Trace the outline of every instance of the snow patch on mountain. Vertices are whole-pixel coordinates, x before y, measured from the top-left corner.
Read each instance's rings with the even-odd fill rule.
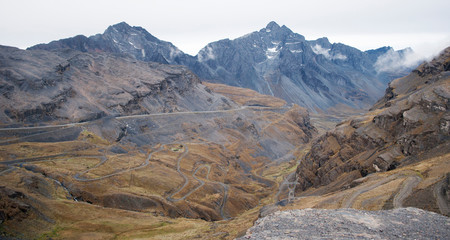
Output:
[[[274,46],[276,47],[268,48],[267,47],[266,54],[266,55],[268,59],[272,59],[278,54],[279,50],[277,50],[278,46]]]

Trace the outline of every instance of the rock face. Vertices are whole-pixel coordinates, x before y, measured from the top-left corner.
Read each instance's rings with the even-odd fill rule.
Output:
[[[197,76],[184,67],[167,65],[149,62],[143,62],[127,56],[107,53],[84,53],[71,49],[50,51],[36,50],[23,50],[1,46],[0,51],[0,87],[2,94],[0,98],[1,105],[0,122],[5,123],[24,122],[28,123],[48,121],[85,121],[107,116],[131,115],[161,112],[188,111],[211,109],[223,109],[232,107],[233,103],[222,96],[209,91],[201,83]]]
[[[297,169],[298,183],[297,193],[311,188],[315,188],[339,181],[341,187],[355,179],[379,171],[388,171],[420,161],[424,159],[436,156],[443,156],[449,152],[450,127],[450,107],[449,103],[450,95],[450,48],[446,48],[442,54],[431,62],[422,64],[408,76],[393,81],[389,86],[384,97],[375,104],[371,111],[364,116],[350,119],[337,125],[333,131],[328,132],[317,140]]]
[[[132,27],[123,22],[109,27],[104,33],[89,37],[81,36],[55,41],[48,44],[37,45],[29,48],[47,50],[69,48],[84,52],[108,52],[126,54],[139,60],[173,64],[185,65],[203,80],[235,86],[249,88],[264,94],[270,95],[284,99],[289,103],[294,103],[314,111],[326,110],[339,104],[343,104],[355,108],[363,108],[368,107],[376,101],[382,94],[386,83],[398,77],[406,75],[411,69],[405,68],[404,64],[399,64],[393,69],[393,62],[401,63],[411,50],[394,51],[392,48],[386,47],[365,52],[343,44],[331,44],[326,37],[312,41],[308,41],[301,35],[293,32],[285,26],[280,27],[277,23],[271,22],[263,29],[233,40],[226,39],[211,43],[204,48],[194,57],[184,53],[170,43],[158,39],[140,27]]]
[[[295,210],[281,212],[277,212],[261,219],[257,220],[254,226],[248,230],[246,236],[237,239],[444,239],[448,237],[450,233],[448,226],[450,222],[448,218],[441,215],[414,208],[404,208],[387,211],[361,211],[350,209],[326,210],[315,209]]]

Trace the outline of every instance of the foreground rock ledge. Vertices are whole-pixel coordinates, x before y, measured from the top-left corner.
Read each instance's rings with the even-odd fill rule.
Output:
[[[331,210],[315,209],[293,210],[276,212],[266,217],[257,220],[254,226],[247,231],[246,235],[238,239],[447,239],[450,234],[450,218],[434,213],[415,208],[400,208],[386,211],[364,211],[352,209],[341,209]]]

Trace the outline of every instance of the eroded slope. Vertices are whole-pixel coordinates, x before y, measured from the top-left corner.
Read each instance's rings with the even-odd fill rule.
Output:
[[[446,48],[440,56],[428,63],[423,64],[406,77],[395,80],[389,86],[383,99],[378,102],[370,112],[363,116],[353,118],[341,123],[333,130],[320,137],[312,146],[311,150],[301,162],[297,170],[298,184],[296,190],[298,196],[311,196],[300,201],[296,206],[306,206],[307,202],[316,207],[353,207],[365,209],[377,209],[404,206],[415,206],[448,215],[449,198],[445,194],[448,188],[449,158],[449,136],[450,116],[449,112],[450,84],[450,49]]]

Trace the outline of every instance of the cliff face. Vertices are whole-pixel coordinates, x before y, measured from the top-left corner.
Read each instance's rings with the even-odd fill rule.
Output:
[[[369,113],[364,116],[350,119],[337,125],[335,129],[325,134],[316,141],[310,151],[297,168],[297,173],[299,185],[296,192],[301,192],[311,188],[316,188],[327,185],[332,186],[329,191],[338,189],[349,185],[353,180],[378,171],[388,171],[435,156],[442,156],[449,153],[450,125],[450,113],[449,109],[450,89],[450,47],[443,51],[441,55],[430,62],[422,64],[408,76],[393,81],[389,86],[384,97],[376,103]]]
[[[0,118],[1,123],[56,121],[85,121],[107,116],[131,115],[161,112],[188,111],[210,109],[222,109],[232,107],[233,103],[222,96],[207,90],[196,76],[185,67],[146,62],[142,62],[126,56],[103,53],[84,53],[73,50],[57,50],[53,51],[33,50],[22,50],[6,47],[0,47],[0,87],[2,94],[0,98],[1,105]]]

